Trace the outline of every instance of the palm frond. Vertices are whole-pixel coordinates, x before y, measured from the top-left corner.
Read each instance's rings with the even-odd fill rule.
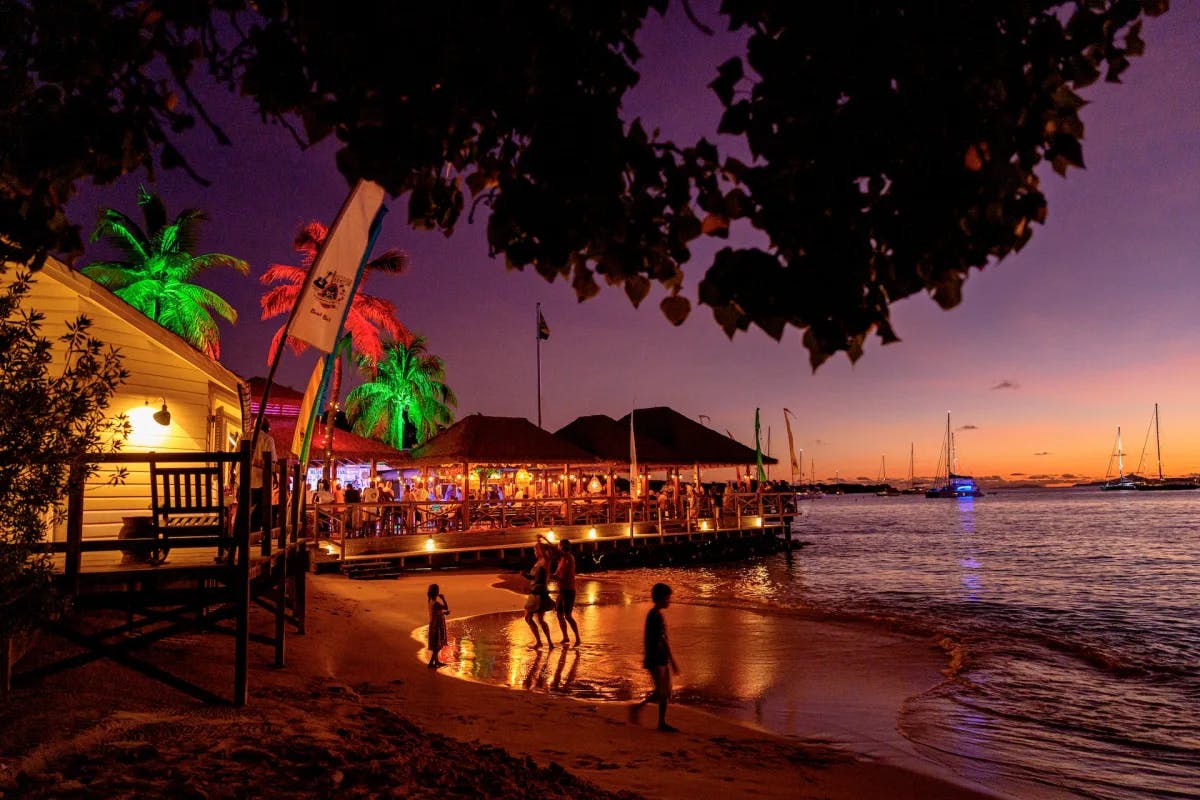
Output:
[[[290,313],[299,298],[299,287],[284,285],[274,287],[260,297],[260,305],[262,312],[260,318],[264,320]]]
[[[95,242],[102,239],[126,256],[126,260],[135,264],[149,259],[152,246],[149,238],[133,220],[115,209],[107,208],[102,210],[97,226],[90,237],[90,241]]]
[[[137,271],[133,270],[128,262],[94,262],[82,268],[80,272],[101,285],[113,291],[126,287],[142,277]]]
[[[278,282],[301,286],[307,276],[307,271],[297,266],[282,264],[271,264],[260,278],[260,282],[265,285]]]
[[[399,274],[405,272],[411,264],[411,260],[407,252],[399,249],[391,249],[368,262],[365,267],[366,271],[394,274]]]
[[[216,253],[211,253],[198,256],[190,257],[180,275],[180,279],[189,281],[199,274],[207,270],[222,267],[228,267],[244,275],[249,275],[250,266],[247,261],[226,254]]]

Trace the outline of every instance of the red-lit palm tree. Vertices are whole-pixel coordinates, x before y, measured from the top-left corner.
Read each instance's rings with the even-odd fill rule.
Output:
[[[351,300],[344,327],[346,335],[339,343],[331,380],[330,405],[340,400],[344,343],[348,338],[350,350],[362,357],[365,363],[377,364],[385,357],[384,340],[397,341],[407,345],[412,343],[413,335],[397,318],[395,305],[386,299],[366,294],[363,289],[371,273],[400,274],[409,266],[409,257],[403,250],[392,249],[369,261]],[[271,264],[260,280],[265,286],[275,284],[260,298],[263,320],[290,314],[298,299],[309,270],[328,233],[327,227],[319,221],[312,221],[302,227],[294,240],[294,249],[301,254],[301,266]],[[275,333],[267,355],[270,364],[285,333],[286,324]],[[289,336],[287,343],[298,355],[308,348],[308,344]],[[332,413],[328,423],[332,425]]]

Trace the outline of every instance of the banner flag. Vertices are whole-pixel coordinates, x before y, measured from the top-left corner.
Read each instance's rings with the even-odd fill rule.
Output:
[[[287,334],[301,340],[326,353],[332,352],[339,336],[363,270],[378,234],[386,209],[383,205],[384,189],[374,182],[360,180],[351,192],[330,229],[301,289]]]
[[[795,483],[797,473],[802,474],[802,468],[798,462],[794,446],[793,435],[790,425],[789,416],[795,416],[789,409],[784,408],[785,424],[789,446],[791,473],[791,481]]]
[[[310,452],[313,429],[320,410],[325,405],[321,402],[326,394],[332,373],[330,362],[332,355],[318,360],[311,375],[302,399],[299,414],[296,421],[291,449],[302,465],[307,465]]]
[[[636,498],[640,496],[640,482],[638,479],[638,472],[636,446],[634,422],[634,414],[631,410],[630,417],[630,494],[631,498]]]
[[[537,336],[539,340],[548,340],[550,337],[550,330],[542,314],[539,310],[537,315],[538,319]]]
[[[764,469],[760,436],[760,420],[759,409],[756,407],[755,424],[756,462],[756,479],[759,483],[761,489],[761,484],[765,483],[766,479],[766,474]]]

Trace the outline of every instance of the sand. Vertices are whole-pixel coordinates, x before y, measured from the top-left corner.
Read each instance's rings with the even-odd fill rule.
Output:
[[[821,631],[861,655],[853,671],[814,652],[800,669],[826,688],[806,690],[815,703],[830,690],[856,696],[856,703],[828,703],[811,714],[811,736],[777,737],[686,706],[672,706],[671,719],[681,732],[667,735],[654,730],[652,708],[633,726],[622,704],[587,702],[470,682],[426,669],[411,633],[426,622],[423,598],[429,574],[388,581],[352,581],[336,576],[317,576],[311,581],[307,637],[289,637],[287,668],[273,669],[270,647],[251,645],[251,704],[245,709],[209,706],[115,664],[100,662],[49,677],[18,690],[0,709],[0,797],[363,797],[482,796],[699,798],[721,794],[750,798],[965,798],[1005,796],[927,763],[895,733],[894,722],[913,677],[878,682],[862,676],[895,673],[894,652],[865,631]],[[167,639],[152,649],[153,662],[225,695],[231,690],[231,640],[216,633]],[[520,608],[524,599],[494,573],[437,573],[455,618]],[[255,612],[254,625],[266,632],[271,618]],[[46,657],[54,642],[44,642],[33,658]]]

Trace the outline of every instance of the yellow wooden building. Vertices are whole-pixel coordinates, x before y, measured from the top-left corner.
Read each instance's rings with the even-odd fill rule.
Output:
[[[51,258],[34,276],[33,289],[22,302],[25,311],[37,310],[44,315],[41,334],[53,342],[66,332],[66,325],[82,314],[94,322],[90,334],[119,350],[129,377],[115,395],[110,414],[127,414],[133,429],[122,450],[126,452],[197,452],[235,449],[242,427],[242,406],[239,396],[239,377],[179,337],[156,323],[89,278]],[[108,472],[97,475],[88,489],[83,537],[115,536],[126,516],[148,516],[148,472],[131,470],[123,485],[107,486]],[[11,281],[19,267],[9,264],[0,279],[0,285]],[[54,531],[54,539],[63,539],[64,532],[61,526]]]

